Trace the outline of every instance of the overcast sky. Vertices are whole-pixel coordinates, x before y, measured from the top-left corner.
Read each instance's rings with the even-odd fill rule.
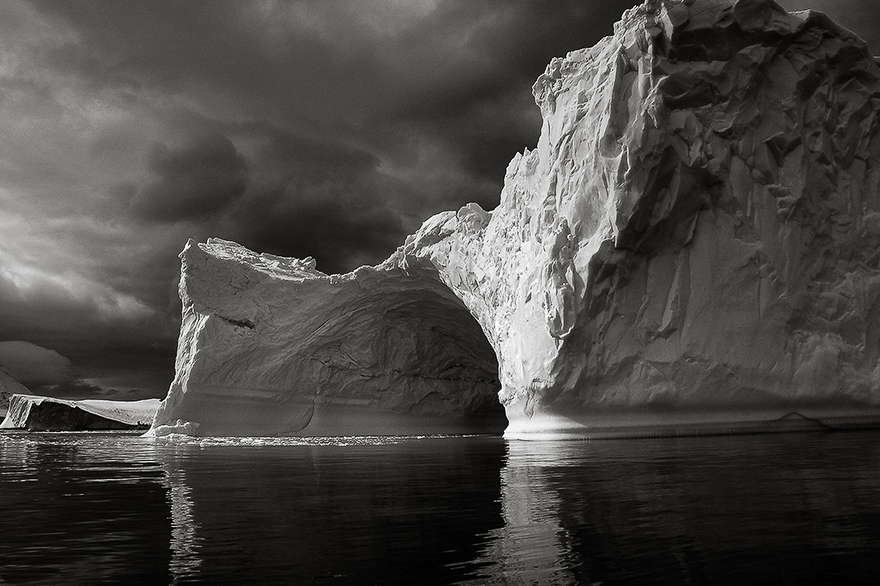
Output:
[[[314,256],[323,272],[339,272],[382,261],[428,216],[475,200],[489,210],[497,205],[504,169],[514,153],[536,145],[541,121],[529,89],[551,58],[596,43],[634,0],[328,0],[229,2],[5,1],[0,7],[0,365],[36,391],[83,396],[119,388],[118,397],[163,396],[172,377],[180,308],[177,292],[178,254],[188,238],[218,237],[235,240],[252,249],[289,256]],[[878,10],[873,0],[786,0],[784,7],[820,9],[864,37],[878,53]]]

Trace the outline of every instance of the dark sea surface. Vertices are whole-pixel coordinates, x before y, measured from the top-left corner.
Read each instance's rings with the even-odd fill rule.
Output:
[[[0,436],[0,584],[828,584],[880,584],[880,432],[829,432],[627,440],[528,442],[489,437],[150,440],[123,433],[8,433]]]

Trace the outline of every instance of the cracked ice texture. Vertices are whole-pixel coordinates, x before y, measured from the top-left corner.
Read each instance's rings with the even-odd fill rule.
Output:
[[[271,403],[286,404],[328,392],[359,402],[368,385],[335,379],[341,369],[367,369],[379,385],[394,384],[395,338],[375,334],[388,299],[412,299],[414,315],[441,306],[428,327],[470,325],[443,353],[469,381],[491,380],[492,360],[481,350],[478,367],[459,359],[481,328],[498,359],[499,397],[509,419],[508,435],[585,434],[611,429],[729,425],[778,419],[793,411],[826,420],[880,415],[880,154],[880,69],[862,41],[816,12],[789,13],[767,0],[662,1],[650,1],[626,12],[610,38],[552,61],[533,88],[544,122],[537,149],[516,156],[508,167],[499,207],[487,213],[474,204],[432,217],[384,264],[340,276],[324,276],[303,260],[279,259],[300,277],[272,276],[263,289],[245,283],[232,297],[211,292],[218,277],[204,278],[187,266],[187,251],[221,259],[216,242],[184,251],[184,317],[175,383],[156,423],[182,417],[175,407],[186,392],[236,379]],[[281,346],[250,362],[254,377],[238,377],[242,343],[262,351],[273,341],[244,342],[264,324],[266,303],[273,319],[297,321],[297,338],[321,335],[329,319],[349,346],[312,355],[307,367],[287,368],[292,357]],[[366,408],[382,405],[405,412],[430,396],[434,414],[475,413],[468,402],[486,392],[451,388],[424,394],[419,373],[408,386],[366,392]],[[403,362],[411,372],[434,342],[421,340]],[[269,261],[248,251],[236,257],[257,267]],[[320,283],[335,281],[350,293],[337,296]],[[461,302],[481,327],[476,329],[461,315]],[[185,415],[197,420],[211,409],[200,407]],[[303,379],[321,384],[300,394]],[[389,348],[372,348],[381,339]]]

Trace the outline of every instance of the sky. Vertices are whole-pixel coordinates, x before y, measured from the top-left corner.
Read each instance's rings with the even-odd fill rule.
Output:
[[[318,269],[331,274],[382,261],[430,215],[475,201],[490,210],[498,204],[505,167],[515,153],[536,145],[542,121],[529,89],[551,58],[591,45],[612,32],[612,25],[635,0],[356,0],[224,1],[4,0],[0,10],[0,366],[36,392],[65,397],[108,396],[119,398],[164,397],[173,375],[179,320],[179,253],[189,238],[224,237],[260,252],[317,259]],[[786,9],[820,9],[867,40],[875,54],[880,53],[880,17],[874,0],[784,0]]]

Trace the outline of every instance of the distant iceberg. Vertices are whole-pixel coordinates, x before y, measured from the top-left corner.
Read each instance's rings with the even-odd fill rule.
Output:
[[[32,394],[27,388],[7,374],[1,367],[0,370],[0,415],[6,416],[12,396],[17,394],[26,395]]]
[[[76,431],[142,429],[147,429],[151,424],[159,404],[159,399],[150,399],[134,401],[84,400],[65,400],[41,396],[16,394],[12,396],[8,412],[0,425],[0,429],[24,429],[30,431]]]

